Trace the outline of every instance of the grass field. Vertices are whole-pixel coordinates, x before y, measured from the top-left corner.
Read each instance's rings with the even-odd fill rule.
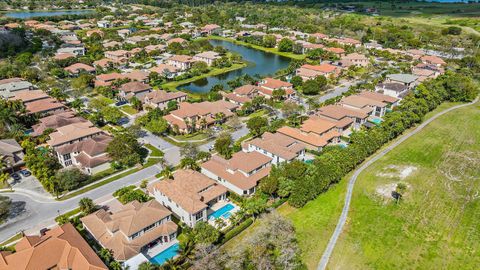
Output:
[[[302,252],[302,259],[306,264],[309,269],[315,269],[335,227],[343,206],[348,178],[352,175],[348,175],[338,184],[330,188],[327,192],[322,194],[315,199],[300,209],[294,208],[286,204],[283,205],[277,209],[281,214],[289,218],[294,224],[297,234],[297,239]],[[431,113],[427,114],[426,118],[430,118],[433,115],[459,103],[444,103]]]
[[[129,105],[126,105],[119,108],[125,113],[131,115],[133,115],[139,112],[136,109]]]
[[[480,102],[475,105],[463,108],[447,114],[434,121],[421,132],[403,143],[373,165],[359,177],[353,194],[351,208],[345,229],[335,249],[329,265],[329,269],[480,269],[480,204],[479,200],[480,184],[480,132],[478,125],[480,121]],[[408,187],[403,200],[398,205],[389,197],[389,193],[398,182],[405,182]]]
[[[480,3],[474,3],[467,4],[463,3],[445,3],[410,1],[360,1],[356,2],[344,3],[347,4],[357,4],[366,7],[376,8],[379,12],[380,15],[397,17],[402,16],[420,16],[441,15],[456,16],[469,17],[480,16]]]

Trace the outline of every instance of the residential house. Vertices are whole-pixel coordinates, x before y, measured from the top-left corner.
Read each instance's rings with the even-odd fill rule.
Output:
[[[397,83],[395,82],[393,83],[381,83],[375,86],[375,91],[383,94],[389,96],[396,98],[401,98],[405,96],[410,90],[407,86],[401,83]]]
[[[340,62],[342,66],[343,67],[358,66],[365,67],[369,65],[369,60],[365,55],[357,53],[352,53],[346,55],[341,58]]]
[[[208,216],[211,212],[211,209],[216,203],[227,200],[227,189],[223,186],[199,172],[191,170],[176,170],[173,175],[173,179],[166,179],[156,182],[148,187],[150,194],[160,203],[170,209],[179,220],[188,226],[193,227],[200,221],[207,222]]]
[[[233,92],[228,93],[222,92],[223,99],[227,101],[231,102],[240,106],[244,105],[247,102],[251,102],[254,97],[257,96],[260,89],[260,87],[253,85],[244,85],[242,86],[237,88],[232,91]]]
[[[217,155],[212,156],[210,160],[201,164],[201,172],[205,175],[224,186],[229,190],[241,196],[244,195],[250,195],[254,193],[260,180],[269,175],[271,168],[270,163],[271,165],[272,158],[255,151],[251,152],[245,152],[241,151],[232,155],[232,157],[227,160]]]
[[[172,111],[167,115],[163,117],[174,131],[180,133],[190,133],[196,130],[207,128],[217,122],[222,122],[233,115],[233,113],[239,106],[223,100],[212,102],[204,101],[206,102],[195,103],[181,102],[177,110]]]
[[[434,65],[438,67],[446,66],[446,62],[441,58],[436,56],[430,55],[426,55],[424,56],[423,56],[419,59],[423,62],[422,63],[429,65]]]
[[[115,80],[119,80],[124,78],[124,76],[123,75],[116,72],[112,72],[114,73],[103,74],[97,75],[95,81],[94,80],[95,87],[104,86],[110,86]]]
[[[392,108],[398,105],[399,99],[394,97],[376,92],[368,91],[363,91],[358,94],[358,95],[364,97],[374,100],[382,102],[387,104],[387,108],[391,109]]]
[[[259,89],[259,94],[260,94],[266,97],[265,98],[269,99],[273,97],[273,92],[277,90],[285,90],[285,95],[281,98],[285,98],[287,99],[292,97],[296,95],[296,93],[291,83],[282,81],[277,79],[269,78],[264,78],[258,83]]]
[[[330,64],[324,63],[319,65],[315,65],[305,64],[296,70],[296,75],[301,77],[303,81],[314,79],[318,76],[323,76],[327,77],[332,76],[338,76],[341,72],[341,68]]]
[[[0,97],[4,98],[8,98],[14,96],[16,92],[28,90],[33,90],[34,88],[33,84],[29,82],[25,81],[21,78],[9,78],[11,79],[6,79],[0,80]]]
[[[58,54],[62,54],[69,53],[73,54],[76,56],[84,56],[85,54],[85,47],[81,46],[77,46],[79,47],[71,47],[59,48],[56,53]]]
[[[0,168],[0,172],[9,169],[15,169],[25,164],[23,160],[24,156],[22,147],[17,143],[15,139],[0,139],[0,161],[7,166],[4,168]]]
[[[37,114],[43,116],[63,111],[67,108],[65,105],[52,98],[42,91],[40,90],[35,90],[27,91],[23,91],[15,92],[15,96],[11,97],[12,100],[19,100],[23,103],[28,114]]]
[[[53,131],[60,127],[76,123],[86,122],[89,121],[81,117],[77,117],[73,111],[69,110],[61,112],[49,116],[43,117],[39,119],[39,123],[32,126],[33,132],[29,134],[33,137],[42,135],[46,131],[50,130]]]
[[[321,151],[326,145],[334,143],[339,143],[341,134],[338,130],[335,121],[327,120],[319,117],[313,116],[305,121],[300,128],[294,128],[287,126],[282,127],[276,131],[279,133],[289,137],[299,142],[304,145],[306,149],[317,151]]]
[[[122,262],[126,262],[140,253],[155,247],[168,247],[177,242],[176,240],[178,227],[172,220],[171,213],[168,209],[161,205],[154,199],[144,203],[134,201],[124,205],[116,212],[109,212],[104,209],[101,209],[80,219],[84,227],[95,240],[104,248],[110,250],[115,260]]]
[[[208,66],[212,66],[215,60],[220,58],[220,56],[218,53],[211,51],[207,51],[205,52],[199,53],[193,56],[193,60],[196,61],[201,61],[207,63]]]
[[[118,62],[123,62],[121,63],[127,62],[130,57],[131,57],[131,53],[130,51],[122,50],[117,50],[115,51],[105,51],[104,55],[105,55],[106,58],[111,59]]]
[[[148,84],[143,83],[138,81],[131,81],[120,86],[118,96],[123,100],[129,100],[134,97],[138,98],[139,100],[143,100],[146,95],[150,92],[152,91],[152,87]]]
[[[178,68],[174,66],[165,64],[160,64],[155,67],[150,68],[151,73],[152,72],[155,72],[161,76],[163,76],[167,78],[172,79],[182,74],[183,72]]]
[[[348,108],[355,109],[359,110],[366,113],[371,116],[375,116],[382,117],[385,115],[387,107],[387,103],[359,95],[351,95],[342,98],[338,104]]]
[[[332,53],[337,56],[341,58],[342,57],[345,55],[345,50],[341,48],[331,47],[327,48],[324,49],[324,50]]]
[[[101,21],[97,21],[97,26],[101,28],[111,28],[113,26],[111,22],[106,20],[99,20]]]
[[[70,222],[41,233],[41,235],[23,236],[14,246],[15,252],[7,251],[0,252],[0,269],[6,270],[35,269],[61,269],[96,270],[107,270],[108,268]]]
[[[365,112],[361,110],[355,109],[350,108],[339,105],[329,105],[322,107],[317,110],[316,115],[320,116],[320,117],[328,120],[337,121],[341,123],[351,123],[353,128],[354,129],[358,129],[366,122],[369,115]],[[350,122],[351,120],[353,123]]]
[[[205,25],[201,30],[201,33],[204,35],[210,35],[217,34],[221,31],[221,27],[219,25],[213,24],[207,24],[209,25]]]
[[[411,89],[415,87],[418,82],[418,76],[417,76],[410,74],[390,74],[386,76],[386,83],[399,83],[404,85],[407,86],[408,89]]]
[[[242,143],[242,150],[245,152],[251,152],[256,151],[271,158],[272,158],[272,164],[277,164],[283,162],[287,162],[291,161],[295,159],[300,159],[304,158],[305,152],[305,146],[293,139],[289,137],[279,133],[273,133],[267,132],[263,134],[261,138],[256,138]]]
[[[192,57],[187,55],[175,55],[168,59],[167,60],[167,64],[175,67],[183,71],[184,70],[186,70],[190,68],[194,61]]]
[[[173,43],[179,43],[181,45],[185,45],[187,42],[188,41],[182,38],[176,37],[178,38],[172,38],[167,41],[166,42],[167,45],[169,45]]]
[[[106,152],[107,147],[113,138],[104,134],[99,135],[69,144],[65,144],[54,149],[63,167],[75,166],[84,171],[86,174],[93,175],[111,168],[111,159]]]
[[[179,91],[172,92],[168,92],[163,90],[155,90],[157,91],[152,91],[146,94],[144,97],[143,101],[145,105],[154,108],[158,108],[162,110],[168,108],[168,103],[171,102],[175,102],[180,103],[186,101],[188,96],[186,93]]]
[[[146,83],[149,81],[149,72],[148,72],[141,70],[133,70],[133,71],[122,74],[124,77],[129,79],[132,81],[134,81]]]
[[[93,67],[82,63],[76,63],[64,68],[64,70],[70,73],[71,74],[77,75],[81,72],[93,73],[97,70]]]

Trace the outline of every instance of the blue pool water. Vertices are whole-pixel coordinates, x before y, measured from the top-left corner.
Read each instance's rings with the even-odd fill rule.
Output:
[[[160,253],[150,259],[150,262],[157,265],[161,265],[167,261],[168,260],[178,255],[179,248],[179,244],[177,243],[176,243]]]
[[[222,216],[225,218],[229,218],[231,215],[230,211],[234,209],[234,206],[230,203],[226,205],[214,212],[208,216],[209,218],[212,217],[216,219],[222,217]]]
[[[310,160],[305,160],[304,163],[309,164],[313,164],[314,160],[312,159]]]
[[[370,121],[375,124],[379,125],[382,121],[382,120],[378,118],[373,118],[375,119],[371,119]]]

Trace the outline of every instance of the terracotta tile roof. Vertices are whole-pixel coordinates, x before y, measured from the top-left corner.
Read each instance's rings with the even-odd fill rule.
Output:
[[[173,201],[190,214],[194,214],[208,207],[207,203],[213,199],[218,197],[227,192],[226,188],[220,185],[215,181],[196,171],[190,170],[177,170],[174,174],[174,179],[172,180],[166,179],[155,183],[149,187],[150,193],[160,192]]]
[[[295,128],[284,126],[277,130],[277,132],[292,138],[292,139],[317,147],[322,147],[328,144],[327,140],[326,140],[321,136],[317,134],[311,132],[307,133]]]
[[[269,78],[264,78],[260,84],[261,87],[266,87],[271,89],[275,89],[286,88],[292,87],[292,84],[287,82],[282,81],[277,79]]]
[[[91,138],[77,142],[76,143],[63,145],[55,149],[56,152],[63,155],[64,154],[75,152],[83,152],[91,157],[93,157],[105,153],[107,146],[111,142],[113,138],[104,134],[100,134]]]
[[[128,78],[134,81],[145,81],[148,79],[149,75],[149,73],[144,71],[138,70],[134,70],[134,71],[127,73],[126,73],[122,75],[126,78]]]
[[[83,122],[87,122],[89,121],[81,117],[75,117],[75,114],[71,111],[66,111],[59,113],[55,114],[45,117],[39,119],[39,123],[33,126],[32,127],[34,131],[30,136],[38,136],[42,134],[46,129],[56,129],[60,127],[75,123]]]
[[[57,53],[56,55],[55,53],[54,59],[57,60],[64,60],[72,57],[76,57],[76,55],[72,53]]]
[[[340,120],[346,117],[353,117],[357,118],[366,119],[368,116],[368,114],[360,110],[351,109],[338,105],[327,105],[329,106],[325,106],[318,109],[317,115],[325,116],[336,120]]]
[[[182,38],[173,38],[171,39],[170,39],[166,42],[167,44],[176,43],[182,43],[186,42],[186,40]]]
[[[335,121],[331,121],[314,116],[312,116],[303,123],[300,129],[301,130],[305,132],[312,132],[320,135],[336,127]]]
[[[185,62],[192,62],[193,60],[194,59],[190,56],[186,55],[176,55],[172,56],[172,57],[168,59],[168,61]]]
[[[12,78],[4,79],[0,80],[0,85],[6,84],[14,82],[21,82],[25,80],[23,78],[15,77],[16,78]]]
[[[426,55],[420,58],[421,61],[424,62],[439,65],[446,65],[446,62],[441,58],[436,56]]]
[[[247,96],[244,96],[238,95],[234,93],[222,93],[223,97],[229,100],[231,100],[238,103],[243,104],[247,102],[251,102],[252,99]]]
[[[329,73],[334,72],[337,68],[337,67],[330,64],[324,64],[326,63],[318,65],[312,65],[306,64],[302,66],[301,67],[301,68],[306,69],[317,71],[323,73]]]
[[[171,100],[175,100],[181,98],[186,98],[187,94],[180,91],[170,92],[169,92],[162,90],[156,90],[158,91],[153,91],[149,93],[145,96],[145,99],[152,103],[157,104],[170,101]]]
[[[258,92],[259,88],[258,86],[252,85],[243,85],[233,90],[233,92],[239,95],[250,95],[255,93]]]
[[[0,142],[0,154],[5,155],[10,155],[16,152],[22,151],[23,149],[18,143],[15,139],[1,139]]]
[[[0,258],[0,268],[6,270],[21,270],[58,269],[93,270],[106,270],[108,269],[88,244],[70,223],[68,223],[46,232],[45,236],[28,236],[21,239],[15,246],[17,252],[13,253],[1,253]]]
[[[50,134],[50,139],[46,143],[53,147],[76,140],[86,137],[95,135],[103,133],[103,131],[95,126],[90,122],[83,122],[81,123],[76,123],[64,126],[58,128],[56,132]]]
[[[50,98],[51,97],[41,90],[20,90],[22,91],[18,91],[14,92],[14,96],[9,99],[14,100],[19,100],[23,102],[23,103],[27,103],[32,101]]]
[[[364,108],[370,106],[382,107],[386,107],[388,105],[385,103],[377,100],[362,96],[358,95],[349,95],[351,96],[344,97],[340,100],[339,104],[343,104],[351,106],[358,108]]]
[[[148,84],[147,84],[137,81],[133,81],[124,84],[119,87],[119,90],[124,92],[127,93],[135,93],[147,91],[149,91],[153,88]]]
[[[43,113],[59,109],[66,108],[66,106],[61,103],[57,102],[58,101],[52,98],[45,98],[43,99],[42,99],[26,103],[25,105],[26,109],[29,113]]]
[[[155,67],[150,68],[151,73],[152,72],[155,72],[161,75],[166,71],[173,73],[178,72],[179,70],[179,69],[173,66],[165,64],[160,64]]]
[[[338,48],[332,47],[330,48],[325,48],[325,50],[336,54],[344,54],[345,52],[345,50],[341,48]]]
[[[114,258],[121,261],[125,261],[138,254],[144,246],[159,238],[161,236],[168,236],[177,231],[178,227],[174,222],[170,220],[166,221],[152,229],[131,240],[127,238],[149,226],[170,216],[171,212],[155,200],[151,200],[144,203],[139,203],[138,201],[134,201],[123,206],[122,209],[115,213],[107,212],[103,209],[82,218],[81,221],[88,230],[102,246],[112,251]]]
[[[219,156],[215,155],[208,161],[200,165],[202,168],[218,176],[243,190],[248,190],[256,186],[260,180],[268,175],[271,169],[270,163],[272,159],[258,152],[251,152],[247,153],[242,151],[234,154],[230,160],[226,160]],[[260,169],[249,175],[247,175],[256,169]]]
[[[81,63],[76,63],[64,68],[64,70],[68,71],[69,72],[74,74],[78,73],[82,70],[89,72],[94,72],[96,69],[94,67]]]
[[[244,150],[247,147],[244,146],[252,145],[256,146],[266,151],[282,158],[288,161],[293,159],[297,157],[299,152],[304,151],[305,147],[297,143],[296,141],[289,137],[279,133],[273,133],[267,132],[263,134],[262,138],[256,138],[249,141],[242,143]]]
[[[389,103],[391,104],[396,102],[400,99],[390,96],[375,92],[369,91],[362,91],[359,95],[364,97],[382,102]]]

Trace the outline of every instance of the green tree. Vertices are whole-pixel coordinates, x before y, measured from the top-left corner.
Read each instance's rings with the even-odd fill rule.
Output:
[[[124,115],[123,114],[117,107],[106,106],[108,107],[104,107],[101,111],[102,116],[103,115],[104,120],[108,122],[113,124],[117,124]]]
[[[11,204],[11,199],[5,196],[0,196],[0,222],[4,222],[8,216],[10,212]]]
[[[293,41],[287,38],[282,38],[284,39],[281,39],[278,45],[278,50],[281,52],[292,52],[293,47],[294,43]]]
[[[126,166],[129,167],[140,163],[142,158],[142,149],[136,138],[132,134],[125,132],[121,133],[118,133],[109,144],[107,147],[107,151],[110,157],[116,162],[122,166]]]
[[[153,119],[151,120],[145,125],[146,129],[153,133],[153,134],[160,135],[167,131],[169,127],[168,123],[165,119],[161,118],[157,118],[159,119]]]
[[[300,76],[296,75],[297,76],[293,76],[290,82],[292,83],[293,87],[301,87],[303,84],[303,80]]]
[[[269,48],[274,48],[276,44],[276,37],[273,35],[267,35],[263,36],[263,46]]]
[[[96,206],[92,199],[85,197],[86,198],[82,198],[79,202],[79,205],[80,211],[84,213],[86,215],[93,213],[96,209]]]
[[[57,188],[59,192],[66,191],[70,191],[75,189],[83,185],[89,181],[90,177],[75,167],[70,168],[66,168],[58,171],[55,175],[55,183]]]
[[[219,238],[220,236],[220,232],[214,227],[206,222],[200,222],[196,223],[193,230],[194,232],[195,238],[195,242],[198,243],[214,244]]]
[[[222,132],[218,137],[215,142],[214,145],[214,149],[221,155],[228,159],[231,157],[231,153],[232,151],[231,146],[233,142],[232,138],[230,134],[226,132]]]
[[[247,126],[252,134],[255,136],[258,136],[262,134],[262,131],[264,127],[268,126],[268,119],[260,116],[256,116],[251,118],[247,121]]]

